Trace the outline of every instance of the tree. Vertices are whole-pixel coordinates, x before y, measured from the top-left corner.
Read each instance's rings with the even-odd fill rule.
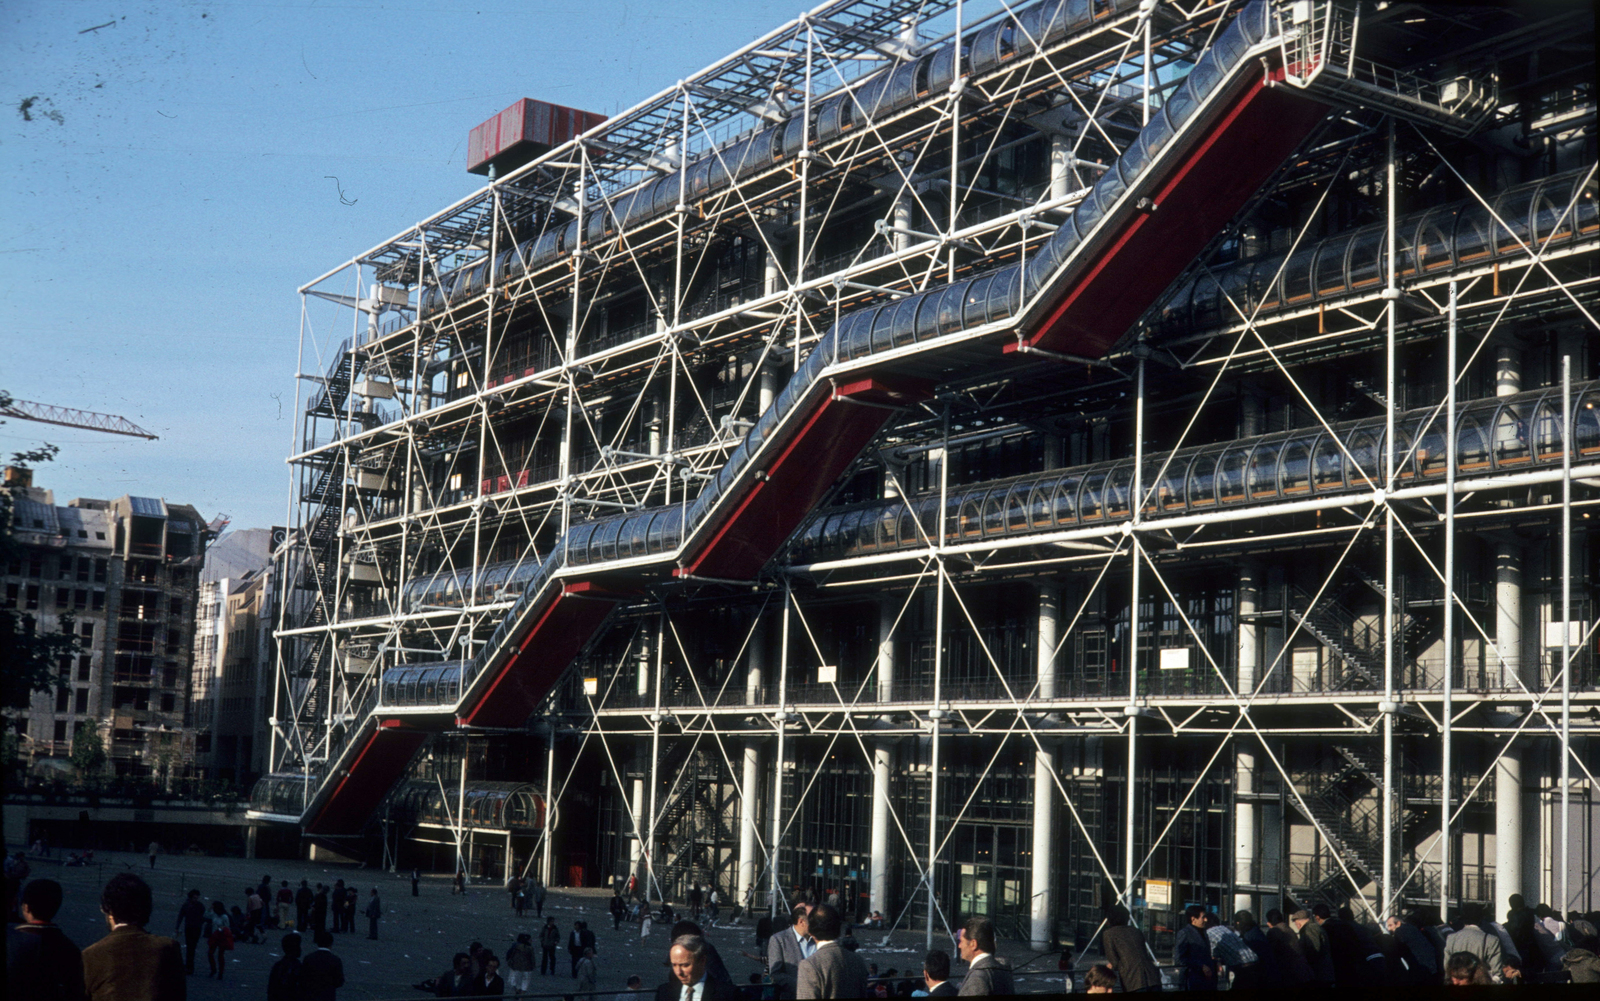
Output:
[[[70,759],[79,770],[82,777],[87,778],[98,775],[103,768],[107,759],[106,752],[97,727],[86,723],[78,727],[73,737]]]
[[[49,692],[66,685],[66,680],[57,670],[63,660],[81,652],[73,617],[68,613],[58,617],[59,632],[47,629],[39,618],[12,607],[0,607],[0,663],[6,666],[0,673],[0,710],[25,710],[33,692]],[[19,561],[25,551],[13,533],[13,504],[10,491],[0,488],[0,566]],[[37,449],[13,453],[11,464],[25,469],[39,463],[52,461],[59,451],[56,446],[46,443]],[[0,389],[0,408],[8,405],[13,398]]]

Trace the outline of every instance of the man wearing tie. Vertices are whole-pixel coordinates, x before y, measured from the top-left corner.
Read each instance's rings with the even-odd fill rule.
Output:
[[[801,962],[815,952],[816,946],[810,937],[809,926],[810,905],[803,902],[795,905],[792,914],[792,925],[776,932],[769,938],[766,949],[767,971],[779,999],[795,999],[797,995],[798,971]]]
[[[708,980],[706,976],[706,943],[703,937],[686,934],[674,940],[669,952],[669,964],[673,978],[658,987],[655,1001],[737,1001],[740,995],[736,987],[716,980]]]

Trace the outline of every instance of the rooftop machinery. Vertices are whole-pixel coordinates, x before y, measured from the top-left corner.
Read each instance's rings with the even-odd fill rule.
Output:
[[[748,906],[774,907],[803,884],[859,884],[860,904],[932,928],[976,909],[1039,944],[1089,928],[1107,899],[1159,910],[1147,882],[1177,880],[1192,899],[1255,907],[1288,897],[1358,902],[1373,912],[1525,892],[1554,899],[1599,892],[1580,834],[1596,803],[1580,747],[1597,723],[1584,506],[1600,469],[1594,362],[1595,144],[1589,14],[1406,4],[1047,1],[1025,5],[838,2],[820,7],[304,286],[306,406],[296,442],[273,773],[257,787],[253,815],[344,840],[404,829],[429,775],[429,817],[454,809],[456,863],[590,879],[632,868],[657,895],[709,880]],[[466,797],[534,782],[533,843],[473,848]],[[1534,841],[1495,833],[1488,792],[1525,827]]]

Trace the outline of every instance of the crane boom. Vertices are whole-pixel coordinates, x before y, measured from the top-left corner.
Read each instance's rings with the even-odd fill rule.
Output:
[[[119,416],[50,405],[25,400],[11,399],[0,405],[0,415],[38,422],[132,436],[156,441],[158,436]]]

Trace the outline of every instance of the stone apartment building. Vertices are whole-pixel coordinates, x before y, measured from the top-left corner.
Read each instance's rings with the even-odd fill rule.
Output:
[[[27,710],[7,718],[20,738],[20,749],[36,775],[54,768],[66,772],[73,736],[84,725],[98,728],[110,759],[107,769],[119,777],[154,777],[167,783],[193,772],[193,730],[189,721],[194,608],[209,529],[195,507],[127,494],[115,500],[76,498],[57,506],[52,490],[33,486],[27,471],[7,469],[5,484],[13,503],[13,532],[20,547],[17,556],[0,567],[0,600],[35,619],[38,629],[56,628],[60,615],[71,614],[83,651],[57,665],[65,686],[49,693],[35,693]]]

